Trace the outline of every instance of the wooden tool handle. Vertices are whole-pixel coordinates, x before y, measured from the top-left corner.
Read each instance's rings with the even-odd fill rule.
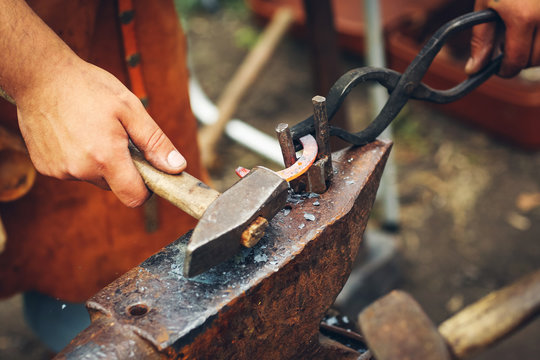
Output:
[[[130,145],[130,150],[132,158],[137,169],[140,173],[146,185],[155,193],[195,218],[200,219],[207,208],[221,193],[209,187],[198,179],[185,172],[175,175],[167,174],[155,168],[147,162],[138,150]]]
[[[0,202],[4,202],[16,200],[26,194],[32,188],[36,175],[36,171],[31,161],[26,149],[25,144],[21,136],[0,125]]]
[[[7,239],[7,233],[6,233],[4,225],[1,218],[0,219],[0,254],[5,250]]]
[[[440,325],[438,329],[451,348],[455,356],[460,359],[468,356],[492,344],[525,324],[540,312],[540,271],[536,271],[513,284],[500,290],[494,292],[467,307]]]
[[[0,125],[0,202],[7,202],[15,200],[26,194],[32,187],[34,183],[36,175],[36,171],[29,157],[23,140],[21,136],[10,131]],[[0,220],[0,254],[5,248],[7,240],[7,235],[1,219]]]

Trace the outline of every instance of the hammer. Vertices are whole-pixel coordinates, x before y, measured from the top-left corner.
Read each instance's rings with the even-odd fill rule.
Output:
[[[442,323],[437,329],[415,300],[405,292],[393,291],[366,308],[359,316],[359,323],[371,351],[377,360],[406,359],[438,360],[461,359],[471,356],[495,343],[534,318],[540,310],[540,269],[509,286],[491,293],[483,298],[462,310]]]

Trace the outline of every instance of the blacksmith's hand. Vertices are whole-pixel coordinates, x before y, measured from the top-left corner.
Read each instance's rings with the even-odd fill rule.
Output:
[[[504,29],[497,30],[494,23],[483,24],[474,27],[471,43],[471,56],[466,65],[465,71],[469,74],[473,74],[482,69],[492,57],[493,53],[502,48],[504,52],[504,58],[499,73],[500,77],[511,77],[517,75],[521,69],[533,66],[540,65],[540,41],[538,33],[540,22],[540,1],[536,0],[476,0],[475,11],[490,8],[496,11],[504,22]]]
[[[139,99],[111,74],[79,59],[72,59],[66,64],[62,65],[57,74],[40,86],[29,88],[24,95],[17,99],[19,124],[32,160],[37,170],[43,174],[66,180],[73,179],[87,181],[103,188],[112,190],[123,203],[131,207],[141,205],[149,195],[148,191],[132,162],[128,148],[128,138],[132,141],[155,167],[169,173],[178,173],[186,167],[186,162],[167,137],[145,110]]]

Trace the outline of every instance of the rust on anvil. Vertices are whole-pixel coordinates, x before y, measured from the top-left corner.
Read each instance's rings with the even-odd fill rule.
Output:
[[[390,147],[388,142],[376,141],[360,148],[349,148],[333,154],[335,175],[327,192],[317,197],[290,197],[287,208],[277,214],[271,221],[266,234],[255,247],[243,250],[234,258],[198,276],[188,280],[182,276],[183,260],[189,233],[156,254],[109,285],[88,301],[87,305],[91,313],[92,324],[74,339],[71,344],[58,355],[59,360],[76,356],[82,358],[156,358],[195,359],[356,359],[359,353],[319,336],[319,323],[346,281],[357,253]]]

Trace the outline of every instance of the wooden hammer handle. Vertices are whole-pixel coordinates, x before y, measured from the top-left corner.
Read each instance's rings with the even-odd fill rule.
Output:
[[[175,175],[167,174],[155,168],[147,162],[138,150],[130,145],[130,150],[133,161],[148,188],[161,197],[167,200],[179,208],[195,218],[200,219],[207,208],[221,193],[209,187],[198,179],[185,172]]]
[[[507,287],[489,294],[475,303],[467,307],[441,324],[438,329],[452,350],[456,358],[460,359],[471,355],[510,334],[515,330],[524,325],[540,312],[540,269]]]

